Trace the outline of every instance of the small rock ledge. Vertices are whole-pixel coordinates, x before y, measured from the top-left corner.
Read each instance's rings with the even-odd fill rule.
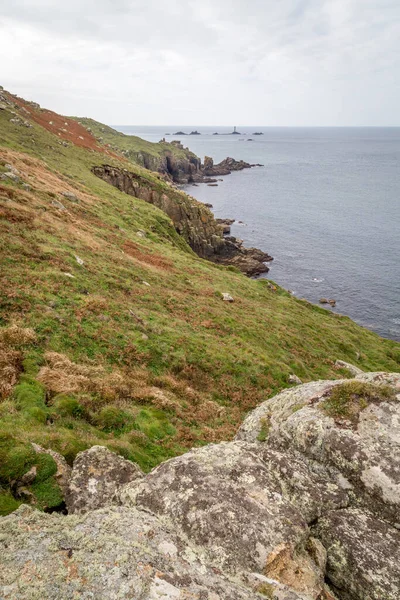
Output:
[[[77,455],[66,493],[68,516],[44,514],[25,505],[0,521],[0,598],[9,599],[47,598],[55,600],[76,598],[162,600],[249,600],[265,598],[280,600],[398,600],[400,596],[400,433],[400,373],[360,373],[353,379],[306,383],[286,390],[262,404],[245,419],[235,441],[205,446],[163,463],[145,476],[136,466],[98,445]]]

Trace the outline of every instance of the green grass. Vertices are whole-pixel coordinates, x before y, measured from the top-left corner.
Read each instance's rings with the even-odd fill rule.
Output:
[[[68,117],[74,119],[86,128],[91,130],[92,134],[97,138],[102,145],[109,145],[113,150],[122,152],[125,157],[142,166],[149,164],[153,164],[152,168],[156,170],[163,158],[170,152],[177,160],[187,160],[191,157],[196,158],[196,155],[187,149],[181,149],[167,142],[151,143],[139,137],[131,135],[126,135],[108,126],[89,118]]]
[[[366,408],[372,403],[376,404],[390,400],[394,401],[396,396],[393,388],[383,385],[378,385],[355,381],[349,381],[334,387],[331,392],[328,398],[321,402],[320,406],[327,415],[335,419],[344,419],[356,425],[358,422],[360,412]]]
[[[93,175],[90,168],[108,161],[143,176],[149,186],[172,196],[177,203],[195,202],[136,164],[77,147],[60,145],[57,137],[34,123],[31,129],[12,125],[7,111],[0,111],[0,168],[12,162],[21,171],[21,184],[0,181],[0,308],[0,373],[10,389],[0,388],[0,476],[2,506],[12,506],[10,482],[26,473],[37,460],[30,441],[60,452],[71,465],[76,453],[95,444],[105,445],[148,470],[167,458],[208,442],[232,438],[245,413],[289,385],[288,377],[293,372],[304,381],[339,377],[334,365],[337,358],[357,365],[366,370],[399,371],[400,346],[358,326],[349,319],[293,297],[279,286],[269,287],[266,280],[250,280],[234,270],[199,259],[176,232],[169,217],[154,207],[119,191]],[[31,487],[39,507],[59,502],[52,475],[43,481],[35,481]],[[229,304],[220,300],[222,292],[229,292],[236,300]],[[79,199],[74,203],[60,194],[72,190]],[[62,212],[51,203],[56,199],[67,208]],[[22,188],[24,181],[33,188],[29,195]],[[139,228],[147,233],[145,239],[136,235]],[[79,266],[76,255],[85,262]]]

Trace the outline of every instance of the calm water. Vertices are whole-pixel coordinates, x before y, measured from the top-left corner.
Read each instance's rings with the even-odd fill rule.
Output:
[[[213,131],[230,131],[225,128],[177,127],[119,127],[126,133],[136,134],[150,141],[158,141],[167,132],[200,130],[202,136],[168,136],[166,140],[179,139],[200,157],[210,156],[217,162],[228,156],[265,165],[226,176],[217,187],[187,186],[187,191],[199,200],[213,204],[215,215],[243,221],[245,225],[235,224],[231,232],[245,241],[270,253],[275,259],[267,276],[302,297],[317,303],[321,297],[336,298],[337,304],[335,310],[386,337],[400,339],[400,128],[244,128],[245,136],[212,136]],[[255,131],[264,131],[262,136],[250,135]]]

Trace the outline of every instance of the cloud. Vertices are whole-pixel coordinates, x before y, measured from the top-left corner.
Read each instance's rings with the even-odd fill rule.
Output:
[[[400,99],[400,6],[397,0],[259,0],[205,0],[201,2],[174,0],[68,0],[0,0],[0,51],[3,57],[1,84],[15,93],[35,99],[43,105],[66,114],[90,115],[108,123],[220,125],[238,123],[245,125],[399,125],[398,108]]]

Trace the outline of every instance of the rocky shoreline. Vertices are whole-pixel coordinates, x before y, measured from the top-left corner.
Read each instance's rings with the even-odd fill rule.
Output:
[[[201,257],[221,265],[234,266],[247,275],[253,277],[270,271],[266,263],[274,260],[271,256],[257,248],[247,248],[243,245],[243,241],[231,236],[225,236],[226,227],[218,223],[209,208],[195,199],[176,189],[171,185],[166,189],[158,188],[150,183],[147,179],[126,169],[122,169],[108,165],[93,167],[92,172],[98,177],[122,191],[156,206],[165,212],[173,221],[176,231],[185,238],[192,249]]]

